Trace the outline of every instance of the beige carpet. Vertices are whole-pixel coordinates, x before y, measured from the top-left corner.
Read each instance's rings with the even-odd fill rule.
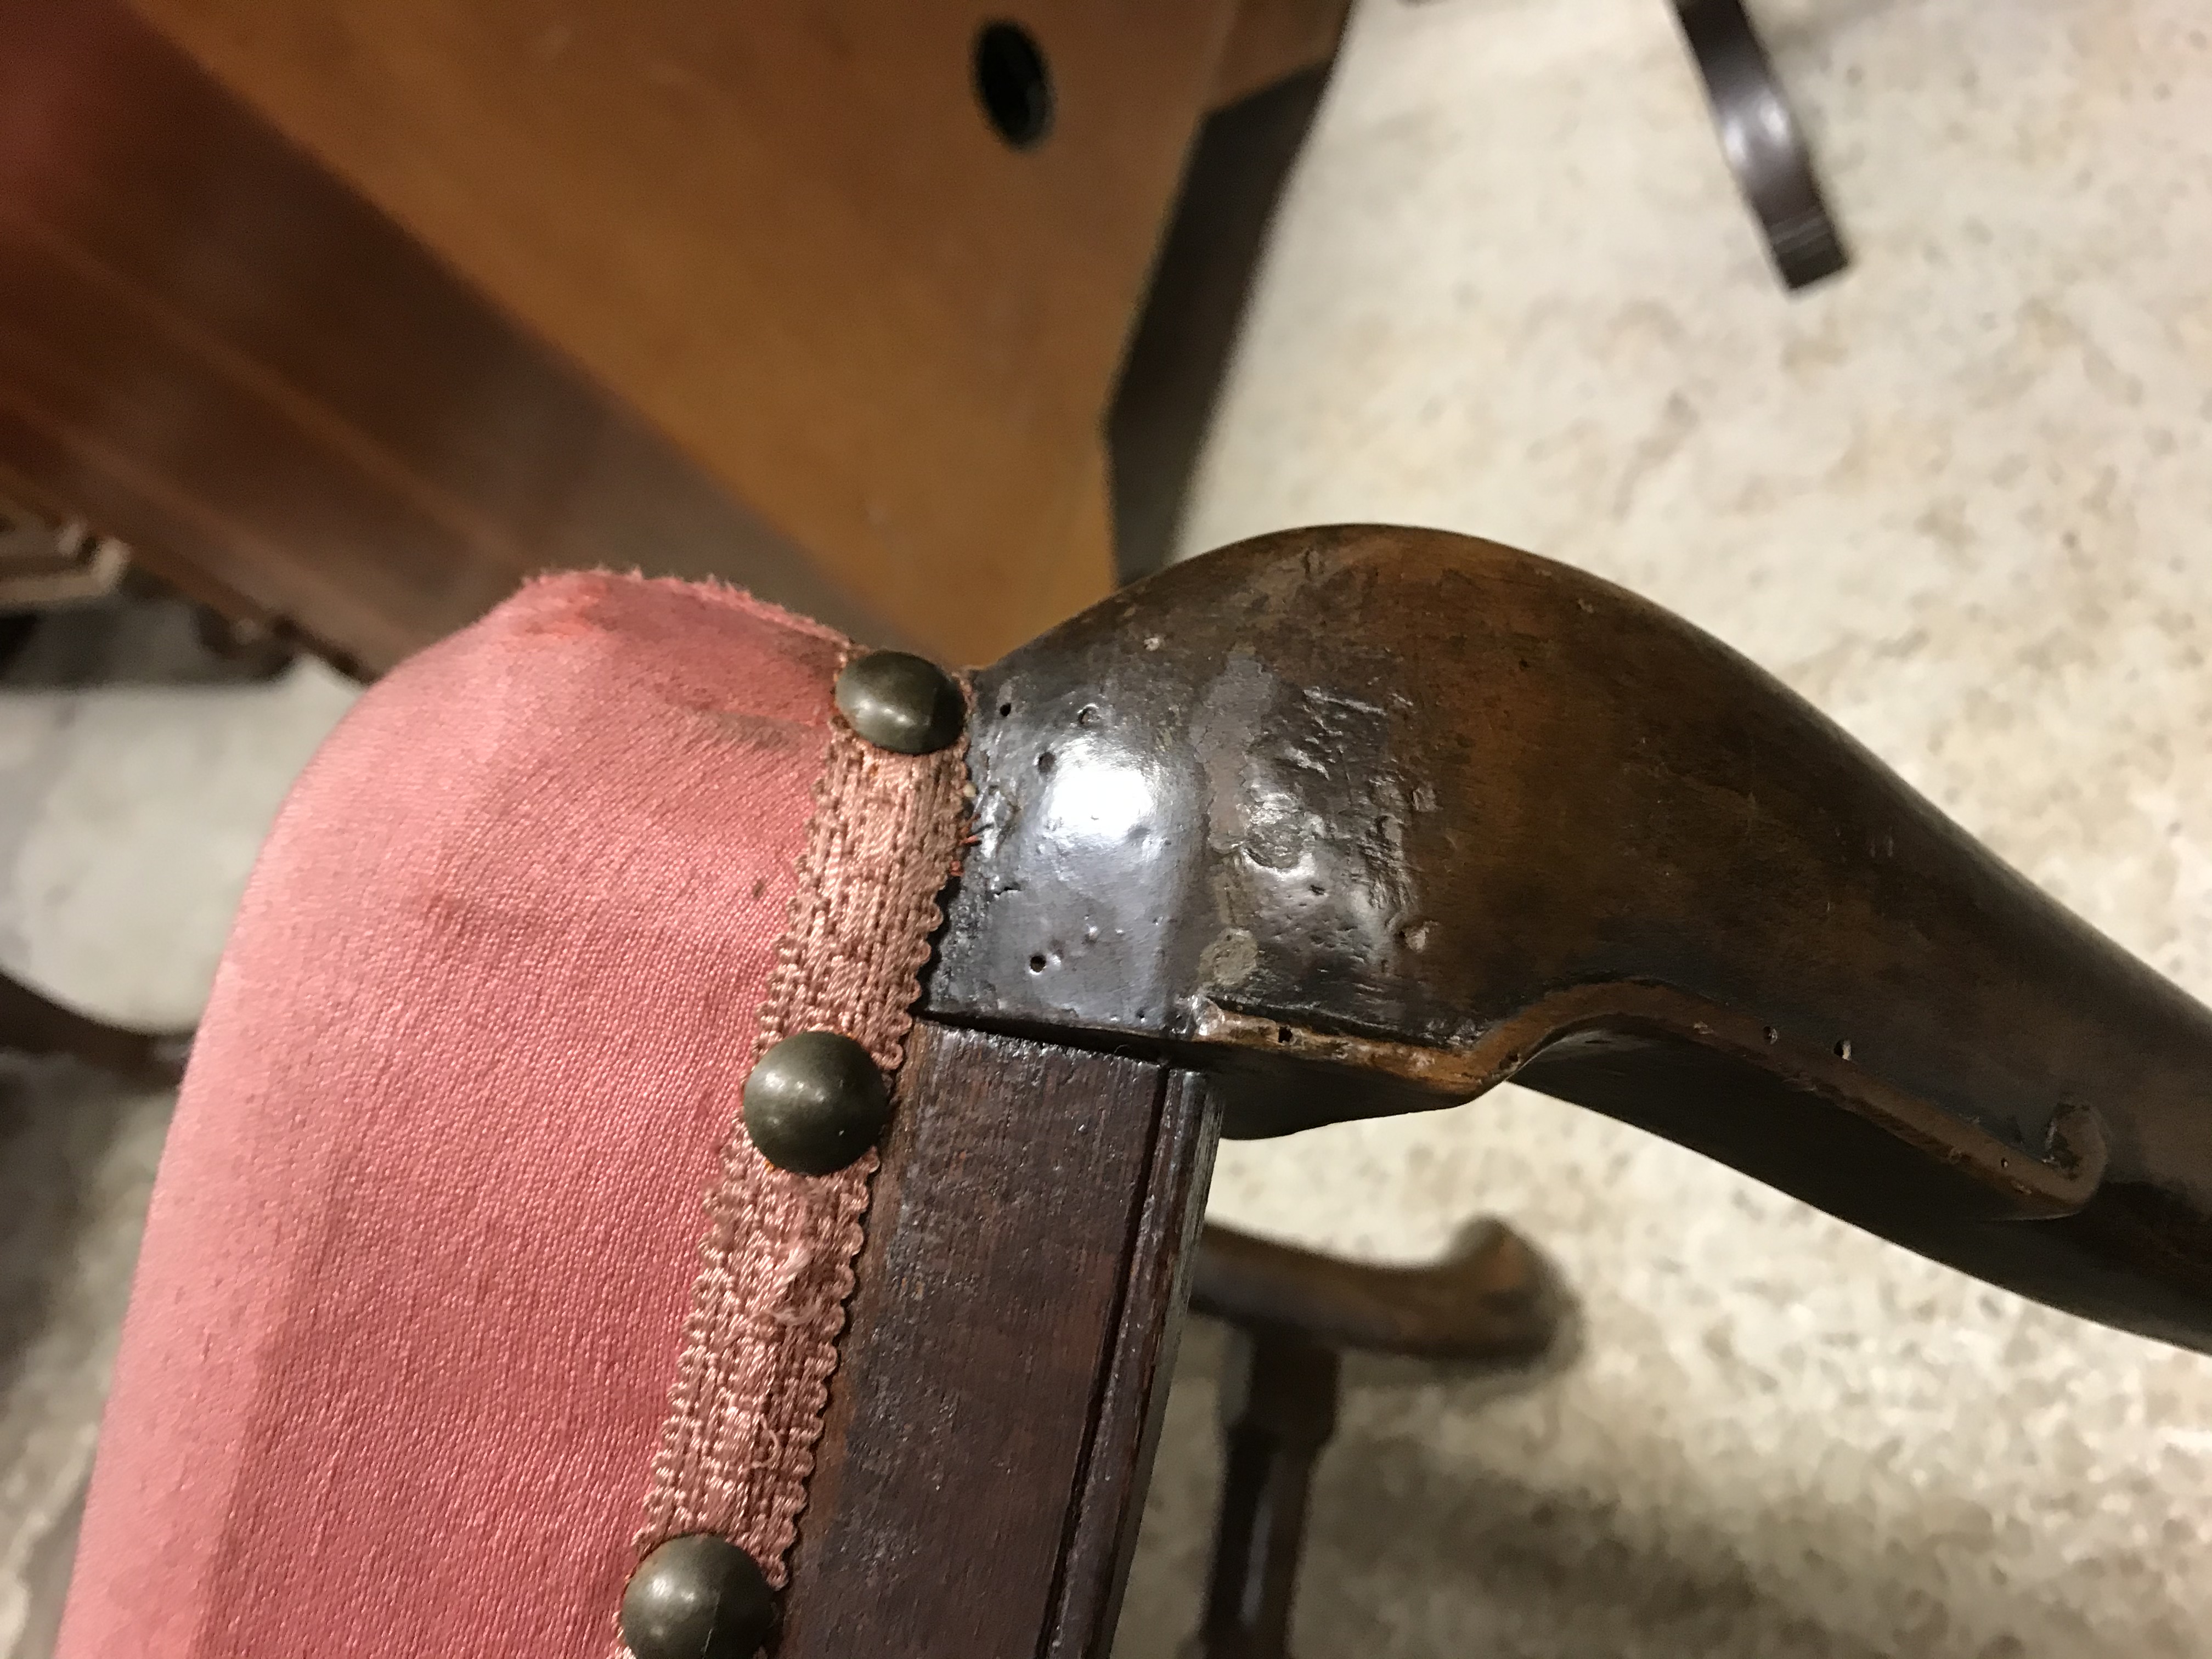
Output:
[[[1188,532],[1194,546],[1295,522],[1375,517],[1476,531],[1585,564],[1685,612],[1804,690],[2032,875],[2202,995],[2212,992],[2212,24],[2180,0],[1813,0],[1762,8],[1859,261],[1842,280],[1793,302],[1776,292],[1728,179],[1663,0],[1372,0],[1291,199]],[[1510,1091],[1454,1113],[1229,1152],[1215,1211],[1250,1226],[1393,1259],[1435,1250],[1472,1210],[1510,1215],[1551,1249],[1585,1298],[1585,1351],[1569,1372],[1519,1393],[1355,1367],[1344,1431],[1323,1466],[1297,1638],[1302,1659],[1644,1655],[2027,1659],[2212,1655],[2212,1362],[2085,1326],[1919,1262],[1680,1152],[1569,1109]],[[192,1006],[274,794],[344,702],[339,689],[306,677],[266,690],[0,701],[0,958],[120,1015],[165,1018]],[[161,1103],[111,1101],[55,1071],[0,1077],[0,1654],[37,1659],[38,1585],[64,1541]],[[1215,1344],[1198,1331],[1180,1369],[1120,1659],[1166,1659],[1191,1625],[1210,1516]]]

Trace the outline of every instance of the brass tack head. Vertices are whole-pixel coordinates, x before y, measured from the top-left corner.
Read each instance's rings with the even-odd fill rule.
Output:
[[[857,733],[870,744],[902,754],[921,755],[942,750],[958,738],[965,722],[965,704],[958,686],[945,671],[924,658],[897,651],[875,651],[856,658],[842,672],[835,686],[835,703]]]
[[[825,1175],[846,1167],[874,1144],[889,1118],[889,1093],[883,1074],[861,1044],[839,1033],[817,1030],[795,1034],[772,1045],[758,1060],[743,1087],[742,1112],[748,1134],[765,1158],[779,1168],[805,1175]]]
[[[637,1659],[753,1659],[769,1635],[776,1618],[773,1595],[760,1567],[747,1553],[732,1542],[709,1533],[670,1538],[653,1550],[633,1573],[622,1598],[619,1623],[623,1639]]]

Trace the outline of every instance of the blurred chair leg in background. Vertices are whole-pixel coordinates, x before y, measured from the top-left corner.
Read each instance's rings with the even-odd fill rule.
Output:
[[[1485,1218],[1465,1228],[1443,1261],[1416,1267],[1379,1267],[1285,1246],[1214,1225],[1205,1229],[1194,1278],[1192,1310],[1230,1323],[1235,1336],[1221,1389],[1225,1474],[1200,1630],[1188,1650],[1191,1659],[1285,1659],[1313,1468],[1336,1426],[1343,1351],[1384,1353],[1438,1362],[1470,1373],[1523,1371],[1560,1350],[1571,1304],[1563,1286],[1541,1255],[1504,1224]]]
[[[1678,19],[1703,78],[1724,155],[1746,201],[1760,224],[1771,258],[1785,288],[1796,291],[1844,270],[1850,258],[1826,204],[1807,142],[1741,0],[1675,0]]]
[[[180,1077],[192,1035],[188,1031],[143,1031],[111,1024],[60,1004],[9,975],[0,972],[0,1048],[30,1056],[64,1056],[132,1084],[151,1087],[173,1087]]]

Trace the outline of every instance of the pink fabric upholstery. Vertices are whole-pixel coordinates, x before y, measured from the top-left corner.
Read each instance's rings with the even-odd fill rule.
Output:
[[[285,809],[250,886],[201,1031],[156,1191],[89,1499],[62,1659],[605,1658],[665,1446],[688,1319],[696,1324],[708,1194],[728,1191],[724,1148],[791,927],[816,791],[833,749],[830,685],[845,647],[834,635],[726,592],[591,574],[549,579],[375,686],[313,763]]]
[[[689,1532],[714,1531],[742,1545],[781,1588],[811,1468],[846,1300],[851,1293],[875,1153],[831,1176],[811,1179],[772,1169],[741,1134],[726,1146],[721,1179],[708,1206],[711,1223],[641,1545]],[[831,1029],[855,1038],[888,1073],[898,1066],[929,936],[940,918],[937,896],[953,865],[964,819],[963,748],[920,758],[894,754],[865,743],[840,721],[831,738],[787,933],[761,1016],[761,1048],[799,1030]]]

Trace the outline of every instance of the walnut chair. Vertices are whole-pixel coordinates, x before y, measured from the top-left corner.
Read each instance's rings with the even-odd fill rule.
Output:
[[[1108,1650],[1178,1325],[1191,1297],[1251,1328],[1205,1651],[1279,1652],[1307,1463],[1328,1431],[1338,1346],[1523,1358],[1552,1338],[1559,1297],[1532,1250],[1493,1226],[1436,1273],[1382,1275],[1232,1237],[1197,1244],[1215,1141],[1452,1104],[1510,1078],[1677,1140],[1913,1249],[2092,1319],[2212,1349],[2212,1014],[2049,901],[1797,697],[1717,642],[1606,582],[1491,544],[1430,532],[1358,526],[1265,537],[1149,578],[971,677],[874,651],[726,589],[591,574],[550,577],[376,684],[301,777],[254,874],[191,1060],[118,1358],[60,1650],[64,1657],[611,1659],[850,1658],[1084,1659]]]

